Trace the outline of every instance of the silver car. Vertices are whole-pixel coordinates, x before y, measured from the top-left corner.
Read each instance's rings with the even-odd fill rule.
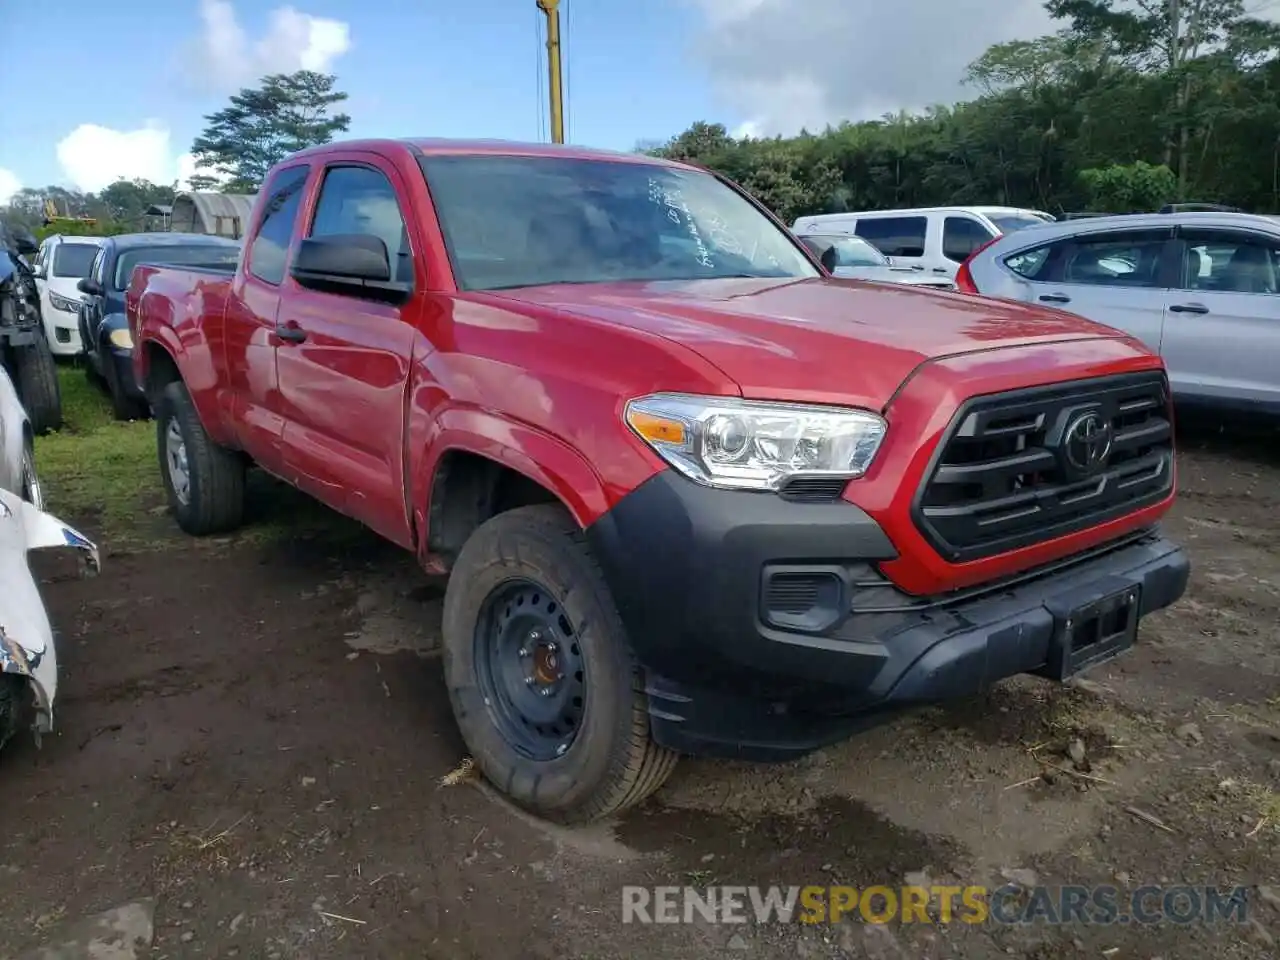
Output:
[[[1165,359],[1175,399],[1191,405],[1280,414],[1280,218],[1232,213],[1181,212],[1102,217],[1037,225],[999,238],[974,253],[956,275],[960,291],[1057,307],[1131,334]]]
[[[804,234],[797,237],[822,263],[832,276],[870,281],[917,285],[939,289],[954,290],[956,286],[948,277],[927,273],[912,267],[897,266],[871,243],[857,236],[833,234]]]

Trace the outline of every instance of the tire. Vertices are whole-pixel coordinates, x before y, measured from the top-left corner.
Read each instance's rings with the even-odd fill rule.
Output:
[[[204,429],[185,384],[177,381],[166,386],[160,396],[156,412],[157,453],[161,475],[170,508],[180,528],[193,536],[230,532],[243,523],[246,469],[244,462],[236,452],[214,443]],[[182,462],[186,466],[185,485],[179,484],[174,474],[180,475]],[[169,458],[171,452],[179,461],[171,471]]]
[[[443,665],[452,708],[466,745],[484,776],[521,807],[546,818],[566,823],[597,820],[640,803],[667,781],[678,755],[655,744],[650,737],[644,682],[609,589],[580,529],[558,505],[537,505],[504,512],[483,524],[463,546],[446,587],[443,622]],[[545,631],[531,627],[527,637],[555,637],[553,666],[580,670],[581,686],[558,686],[572,679],[568,673],[556,684],[553,704],[564,693],[576,692],[577,723],[553,752],[532,753],[521,737],[549,740],[512,721],[512,703],[529,703],[523,692],[540,689],[541,681],[516,680],[511,653],[497,669],[492,652],[511,637],[492,628],[505,622],[521,637],[526,635],[519,621],[524,614],[549,625]],[[503,592],[523,589],[528,607]],[[559,716],[541,731],[565,729]],[[521,640],[519,666],[524,667],[527,643]]]
[[[34,344],[12,350],[16,379],[15,386],[36,435],[42,435],[61,428],[63,421],[60,390],[55,359],[42,333]]]
[[[106,388],[110,398],[114,418],[119,421],[146,420],[150,414],[149,406],[138,399],[125,394],[112,356],[108,352],[101,355],[104,366]]]
[[[36,467],[34,448],[29,438],[24,441],[24,448],[21,469],[21,497],[42,511],[45,506],[42,487]]]
[[[18,732],[21,718],[25,680],[22,676],[11,674],[0,674],[0,749]]]

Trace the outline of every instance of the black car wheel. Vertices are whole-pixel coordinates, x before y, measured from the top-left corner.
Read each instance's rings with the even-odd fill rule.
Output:
[[[151,413],[149,405],[125,392],[114,357],[105,345],[98,351],[102,360],[107,390],[111,400],[114,418],[122,421],[141,420],[147,419]]]
[[[15,386],[36,434],[41,435],[62,428],[62,414],[60,388],[55,360],[43,333],[38,331],[38,336],[34,343],[13,349],[13,365],[15,369]]]
[[[597,820],[638,803],[660,787],[673,770],[678,756],[652,742],[642,676],[609,590],[580,529],[559,506],[538,505],[510,510],[487,521],[467,540],[453,568],[446,591],[443,628],[445,676],[453,710],[463,738],[483,774],[519,805],[545,817],[566,822]]]
[[[228,532],[238,527],[243,521],[246,471],[245,463],[237,453],[215,443],[205,431],[185,385],[178,381],[169,384],[160,395],[156,410],[157,451],[160,470],[170,507],[181,529],[194,536]]]

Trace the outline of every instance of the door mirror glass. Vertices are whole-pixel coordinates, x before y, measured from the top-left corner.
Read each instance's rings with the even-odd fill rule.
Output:
[[[77,290],[83,294],[91,296],[97,296],[102,294],[102,289],[100,284],[93,278],[83,278],[77,282]]]

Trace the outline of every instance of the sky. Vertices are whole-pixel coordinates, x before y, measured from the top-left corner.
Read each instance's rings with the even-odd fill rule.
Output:
[[[6,12],[7,35],[35,40],[8,44],[0,65],[7,135],[0,139],[0,204],[20,188],[55,184],[93,192],[122,177],[165,183],[184,180],[193,170],[189,148],[207,115],[225,106],[228,96],[269,73],[309,69],[337,74],[339,88],[349,93],[350,136],[450,136],[548,140],[543,23],[534,0],[296,0],[296,5],[273,6],[273,0],[60,0],[61,27],[51,34],[39,4],[21,4]],[[700,120],[724,123],[736,135],[782,135],[963,98],[963,68],[992,43],[1049,32],[1039,0],[626,0],[561,0],[568,142],[628,151],[641,141],[662,141]]]

